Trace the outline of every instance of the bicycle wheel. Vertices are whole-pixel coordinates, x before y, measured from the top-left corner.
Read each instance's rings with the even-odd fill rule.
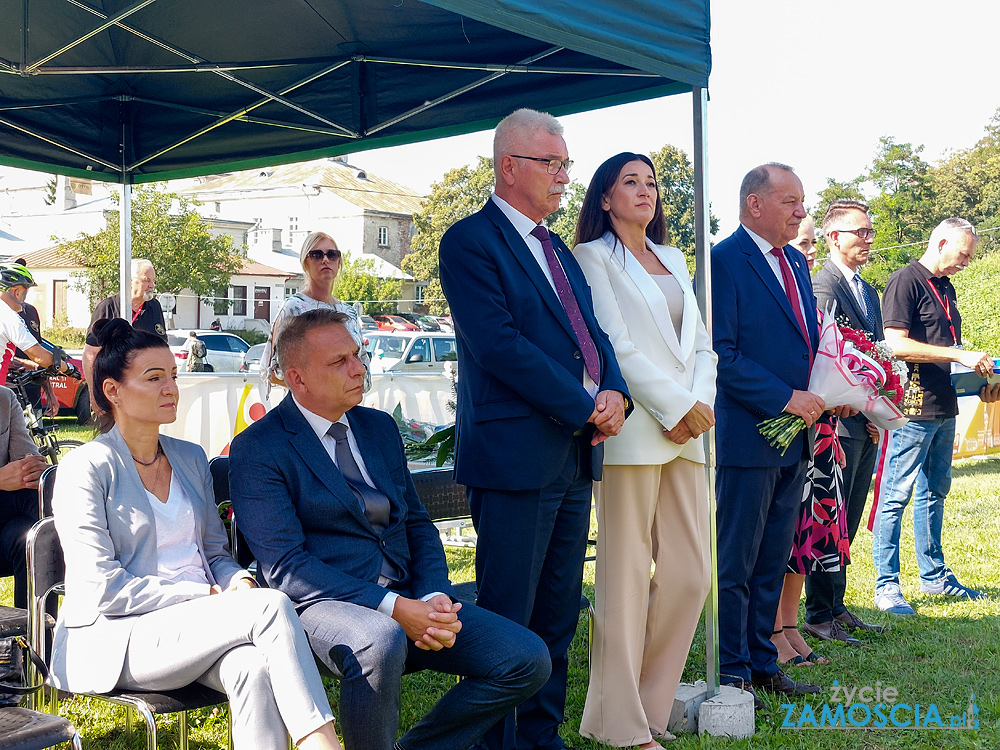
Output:
[[[62,456],[73,448],[82,446],[85,442],[73,439],[61,439],[57,438],[56,441],[59,456]]]

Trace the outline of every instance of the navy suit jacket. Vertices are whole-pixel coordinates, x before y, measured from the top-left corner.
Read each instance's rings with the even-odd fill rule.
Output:
[[[870,333],[876,341],[884,340],[883,321],[879,297],[875,288],[863,279],[862,284],[867,288],[869,297],[873,304],[876,324],[874,329],[870,328],[863,309],[840,268],[828,260],[812,279],[819,309],[823,312],[832,300],[837,303],[837,320],[846,319],[847,324],[853,328]],[[867,419],[862,413],[854,416],[840,419],[840,426],[852,437],[858,439],[867,439]]]
[[[468,486],[499,490],[525,490],[545,487],[557,478],[573,448],[573,433],[584,427],[594,409],[594,400],[583,387],[584,362],[569,320],[557,296],[528,247],[492,198],[481,211],[456,223],[444,235],[439,248],[440,276],[455,325],[459,362],[456,464],[456,481]],[[628,393],[610,342],[596,321],[590,289],[574,256],[554,233],[551,238],[600,356],[601,374],[599,389]],[[592,450],[592,478],[600,480],[603,461],[603,444]]]
[[[718,466],[753,467],[774,467],[791,465],[807,455],[806,430],[800,432],[783,456],[759,434],[758,423],[781,413],[795,390],[807,390],[810,367],[810,352],[815,353],[818,345],[818,326],[815,301],[807,263],[802,253],[790,246],[784,247],[802,299],[809,342],[805,340],[787,297],[766,259],[741,225],[734,234],[714,246],[711,252],[714,348],[718,355],[718,393],[715,406],[717,459]]]
[[[372,482],[391,500],[390,523],[380,536],[368,522],[357,499],[289,394],[278,406],[233,439],[229,473],[233,509],[239,525],[268,585],[286,593],[299,609],[321,600],[339,600],[377,609],[387,590],[377,585],[384,553],[404,575],[391,589],[414,599],[436,591],[453,595],[443,549],[437,530],[420,502],[408,470],[400,436],[394,420],[386,413],[358,406],[346,414]]]

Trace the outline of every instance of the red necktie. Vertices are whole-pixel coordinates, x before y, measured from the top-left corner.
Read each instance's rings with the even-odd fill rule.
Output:
[[[772,248],[771,253],[778,259],[786,294],[807,345],[809,355],[810,367],[812,363],[813,355],[810,338],[808,334],[800,303],[796,281],[782,249]]]
[[[555,254],[549,233],[546,227],[538,224],[530,233],[540,241],[560,301],[568,317],[581,350],[587,372],[595,384],[600,385],[600,369],[598,352],[584,320],[577,300],[565,272]]]

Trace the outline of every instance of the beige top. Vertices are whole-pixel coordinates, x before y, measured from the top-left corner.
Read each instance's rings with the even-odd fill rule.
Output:
[[[663,294],[666,301],[671,322],[678,340],[680,340],[684,308],[684,293],[674,275],[670,274],[650,275]]]

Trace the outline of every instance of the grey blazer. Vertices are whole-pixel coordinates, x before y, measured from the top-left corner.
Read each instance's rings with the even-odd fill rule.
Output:
[[[66,591],[54,635],[50,682],[59,688],[77,692],[105,692],[114,688],[120,675],[131,631],[139,615],[207,594],[205,584],[167,581],[157,575],[157,552],[154,516],[129,450],[116,428],[67,454],[58,469],[53,504],[55,524],[63,549],[66,566]],[[192,503],[198,530],[199,549],[209,581],[226,589],[235,576],[250,576],[232,558],[224,528],[215,505],[211,477],[203,450],[194,444],[161,435],[160,442],[176,476]]]
[[[0,466],[5,466],[13,461],[19,460],[30,454],[38,454],[38,450],[31,439],[25,424],[21,407],[14,392],[8,388],[0,386]]]

